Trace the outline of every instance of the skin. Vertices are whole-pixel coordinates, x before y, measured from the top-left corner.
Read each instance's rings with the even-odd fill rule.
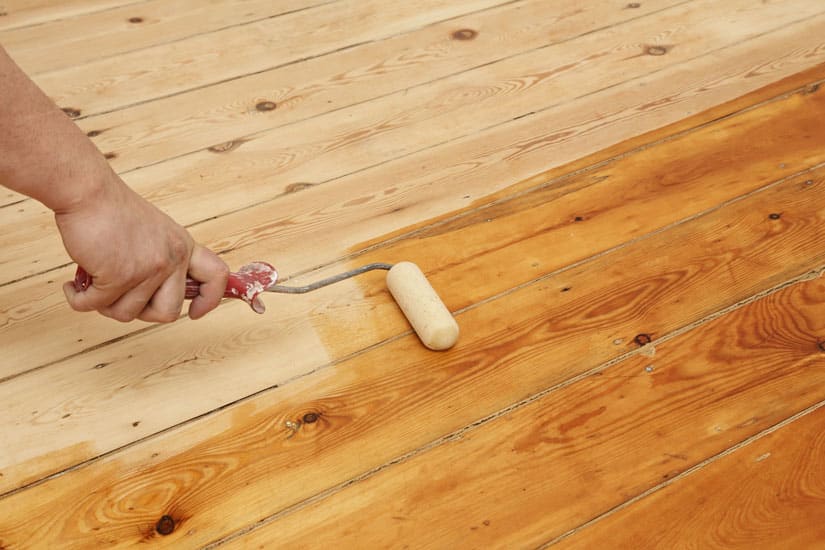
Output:
[[[219,304],[226,286],[229,269],[217,255],[196,243],[185,229],[129,188],[115,173],[101,153],[81,130],[35,85],[0,46],[0,184],[37,200],[52,210],[67,253],[93,277],[93,285],[83,292],[77,292],[71,282],[62,287],[69,305],[77,311],[97,311],[103,315],[124,322],[136,319],[152,322],[171,322],[178,319],[183,302],[187,275],[201,282],[200,293],[189,305],[189,318],[201,318]]]

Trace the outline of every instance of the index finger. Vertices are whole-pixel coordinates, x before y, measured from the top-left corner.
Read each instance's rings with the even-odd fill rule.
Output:
[[[192,300],[189,309],[189,318],[194,319],[201,318],[216,307],[224,296],[229,276],[229,267],[215,253],[199,245],[195,244],[190,260],[188,273],[194,279],[200,282],[199,295]]]

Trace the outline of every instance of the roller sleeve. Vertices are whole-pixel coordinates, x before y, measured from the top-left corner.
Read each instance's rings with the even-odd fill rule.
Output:
[[[401,262],[394,265],[387,274],[387,286],[399,306],[424,345],[433,350],[445,350],[451,348],[457,341],[459,334],[458,324],[453,317],[418,266],[410,262]]]

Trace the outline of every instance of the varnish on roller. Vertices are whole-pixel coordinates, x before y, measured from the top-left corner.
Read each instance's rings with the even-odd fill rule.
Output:
[[[264,292],[303,294],[372,270],[388,270],[386,281],[391,294],[423,344],[431,350],[445,350],[451,348],[458,340],[459,328],[454,318],[417,265],[410,262],[401,262],[397,264],[374,263],[300,287],[277,285],[278,275],[273,266],[265,262],[253,262],[230,274],[224,296],[228,298],[237,298],[247,302],[256,313],[263,314],[266,308],[259,295]],[[75,278],[75,286],[79,292],[92,285],[92,278],[82,267],[78,267]],[[200,283],[188,278],[186,285],[186,299],[198,297]]]

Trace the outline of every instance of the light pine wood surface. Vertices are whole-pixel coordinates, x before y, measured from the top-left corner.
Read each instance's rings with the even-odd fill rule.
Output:
[[[825,392],[825,137],[825,6],[817,0],[583,0],[574,4],[536,0],[388,2],[384,0],[139,0],[0,0],[0,43],[97,144],[128,184],[170,214],[235,268],[254,260],[268,260],[297,285],[374,261],[418,263],[462,327],[458,346],[446,352],[430,352],[418,341],[386,289],[383,273],[373,273],[302,296],[267,295],[264,316],[229,301],[202,320],[161,325],[123,324],[68,309],[59,288],[74,272],[45,207],[12,192],[0,196],[0,549],[154,546],[177,548],[808,548],[825,544],[822,462]]]

